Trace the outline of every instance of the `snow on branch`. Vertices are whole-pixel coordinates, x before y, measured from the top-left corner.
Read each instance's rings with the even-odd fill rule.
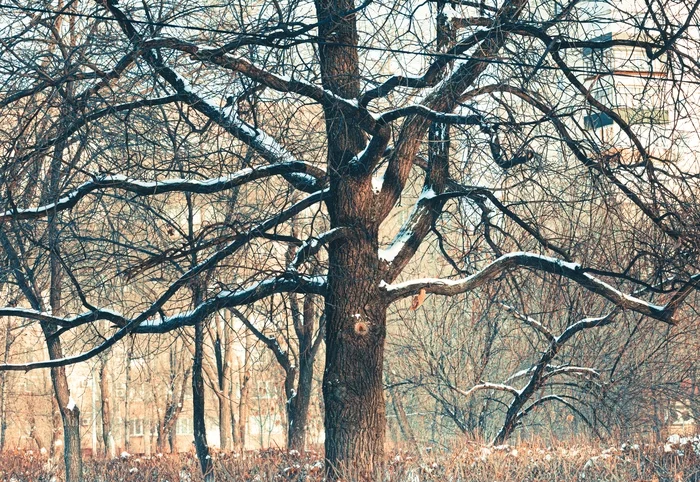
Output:
[[[505,307],[506,311],[512,314],[516,318],[537,331],[550,341],[555,341],[555,337],[550,330],[537,320],[533,318],[521,313],[513,307],[504,303],[500,303]]]
[[[33,208],[9,210],[0,214],[0,222],[12,219],[21,220],[45,217],[56,212],[73,208],[82,198],[95,191],[106,189],[117,189],[143,196],[154,195],[172,192],[186,192],[208,194],[223,191],[255,180],[280,174],[303,173],[317,179],[325,177],[325,173],[319,169],[303,161],[291,161],[255,168],[248,168],[229,175],[205,180],[171,179],[159,181],[145,181],[130,179],[120,175],[100,175],[82,184],[53,203]]]
[[[664,305],[657,305],[622,292],[607,283],[584,271],[579,264],[563,261],[559,259],[533,253],[521,252],[513,252],[500,257],[475,274],[462,279],[453,280],[434,278],[417,279],[395,284],[380,283],[380,287],[384,290],[389,301],[393,301],[416,294],[423,288],[428,293],[448,296],[468,292],[495,278],[507,270],[515,268],[528,268],[566,277],[577,283],[584,288],[607,299],[622,309],[634,311],[669,324],[676,324],[674,314],[685,298],[697,287],[700,280],[700,274],[693,275],[686,284],[674,294],[670,301]]]
[[[181,75],[175,70],[167,66],[150,54],[145,54],[144,58],[154,67],[161,77],[173,87],[186,103],[222,127],[228,132],[253,149],[268,162],[272,164],[298,161],[294,155],[273,138],[261,129],[250,125],[241,119],[236,112],[235,104],[221,107],[224,103],[224,99],[219,98],[213,99],[207,93],[192,85]],[[324,186],[325,182],[307,174],[301,173],[292,173],[284,176],[296,188],[306,192],[313,192]],[[110,5],[109,9],[116,16],[121,19],[122,27],[129,33],[132,40],[143,43],[138,33],[133,28],[124,14],[115,5]]]
[[[379,123],[388,123],[403,117],[414,115],[422,116],[434,122],[449,124],[472,125],[481,125],[483,122],[483,117],[474,114],[464,115],[454,114],[436,111],[420,104],[416,104],[404,107],[385,112],[378,117]]]
[[[599,378],[601,377],[600,373],[596,370],[592,368],[587,367],[571,366],[563,366],[559,367],[549,367],[551,371],[548,371],[544,377],[546,379],[559,375],[586,375],[593,378]]]
[[[11,317],[20,318],[55,324],[62,327],[73,328],[91,322],[99,320],[107,320],[116,323],[122,323],[125,319],[122,315],[117,312],[107,309],[100,309],[89,311],[73,317],[65,318],[58,317],[48,313],[31,309],[7,307],[2,307],[0,310],[0,317]]]
[[[520,391],[513,387],[505,384],[482,382],[465,391],[451,385],[448,385],[450,389],[466,397],[471,396],[474,392],[484,390],[488,390],[503,391],[508,392],[517,397],[520,395]]]
[[[95,348],[78,355],[45,361],[16,364],[0,364],[0,371],[26,371],[39,368],[45,368],[70,365],[88,360],[112,346],[129,333],[165,333],[181,327],[193,325],[204,318],[220,309],[248,304],[277,293],[292,292],[312,293],[321,295],[325,293],[326,281],[324,277],[316,276],[312,277],[295,275],[283,275],[276,278],[259,282],[238,291],[224,291],[212,298],[205,301],[192,310],[169,317],[157,319],[150,314],[151,308],[130,321],[115,313],[108,317],[109,310],[99,310],[95,312],[85,314],[75,318],[62,320],[64,325],[75,319],[86,318],[98,319],[95,313],[100,313],[102,319],[109,319],[121,327],[118,331]],[[28,310],[17,310],[17,314],[28,316],[35,316]]]
[[[420,223],[427,221],[424,218],[427,210],[431,205],[430,201],[438,197],[438,196],[432,188],[424,188],[416,202],[407,220],[402,226],[388,247],[384,249],[380,249],[378,254],[380,259],[390,265],[398,258],[408,258],[415,250],[422,239],[417,232]]]
[[[0,365],[0,370],[7,370],[24,371],[37,368],[46,368],[69,365],[88,360],[107,350],[129,334],[137,331],[143,323],[154,324],[154,331],[160,322],[151,321],[169,300],[184,286],[207,270],[212,268],[252,240],[289,219],[322,200],[328,190],[323,190],[310,195],[283,211],[255,226],[245,233],[239,235],[230,243],[223,248],[184,273],[167,288],[150,306],[134,319],[125,321],[119,330],[101,344],[90,350],[81,354],[64,358],[33,363],[14,365]],[[265,285],[258,285],[259,291],[231,294],[231,299],[221,293],[219,296],[226,299],[209,301],[210,304],[221,303],[221,307],[232,306],[242,298],[246,302],[252,302],[256,300],[256,296],[268,296],[263,293],[282,292],[286,289],[295,289],[283,280],[299,280],[299,276],[287,276],[277,280],[279,284],[272,287]],[[190,318],[185,314],[177,321],[169,322],[173,324],[182,323],[186,324]],[[312,284],[318,289],[319,282],[317,278]],[[297,287],[297,281],[293,281]]]
[[[149,319],[140,324],[134,333],[165,333],[184,326],[192,326],[209,315],[224,308],[229,308],[249,304],[274,294],[289,292],[316,294],[321,295],[325,294],[326,281],[325,277],[315,276],[296,275],[292,276],[283,275],[276,278],[255,283],[248,287],[235,291],[223,291],[214,297],[202,303],[193,310],[161,319]]]
[[[577,374],[582,375],[588,375],[595,378],[600,378],[600,373],[596,370],[592,368],[566,365],[562,366],[558,365],[546,365],[544,370],[540,375],[539,381],[543,381],[557,375]],[[539,364],[519,371],[513,374],[506,379],[506,382],[510,382],[533,374],[538,370]]]
[[[297,252],[288,269],[292,271],[296,271],[300,265],[304,263],[307,259],[315,254],[326,244],[347,234],[347,228],[338,227],[323,233],[316,237],[312,237],[303,243]]]

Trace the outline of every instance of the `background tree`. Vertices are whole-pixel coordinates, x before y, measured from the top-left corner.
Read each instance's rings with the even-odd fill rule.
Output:
[[[690,151],[697,101],[690,91],[697,79],[696,7],[692,4],[651,2],[632,14],[612,4],[628,32],[622,36],[601,36],[597,21],[583,4],[514,0],[480,3],[355,3],[349,0],[212,5],[184,2],[149,5],[108,1],[71,3],[71,10],[18,5],[11,10],[24,21],[6,22],[9,42],[1,59],[7,93],[1,104],[9,120],[3,131],[6,203],[0,239],[7,253],[17,253],[37,224],[68,226],[31,247],[54,261],[41,269],[49,278],[70,280],[70,287],[53,292],[63,296],[63,313],[46,314],[26,289],[23,307],[3,312],[45,324],[50,340],[73,337],[85,343],[76,355],[0,367],[13,370],[60,367],[97,356],[131,334],[162,333],[194,326],[193,396],[197,452],[205,475],[212,477],[203,417],[203,352],[206,321],[217,311],[249,306],[277,294],[324,297],[326,355],[323,385],[328,477],[373,479],[383,463],[386,419],[383,376],[388,309],[405,298],[460,295],[536,272],[545,280],[590,298],[584,318],[607,319],[608,313],[633,312],[669,325],[679,324],[683,304],[697,284],[697,167]],[[36,59],[43,58],[45,25],[67,14],[75,19],[75,55],[65,55],[36,74]],[[619,102],[624,87],[613,68],[598,59],[632,61],[644,95],[660,103],[633,107]],[[34,196],[21,193],[41,176],[30,169],[38,157],[61,167],[61,186],[50,175]],[[68,85],[72,91],[45,123],[25,113],[39,99],[62,99]],[[288,245],[297,245],[307,261],[323,249],[322,272],[308,262],[290,269],[285,262]],[[113,307],[106,288],[135,287],[149,296]],[[211,226],[195,227],[193,207],[205,197]],[[86,324],[107,319],[113,326],[99,338],[85,336]],[[21,287],[30,269],[14,254],[13,282]],[[420,265],[429,247],[443,255],[445,266]],[[601,215],[605,221],[604,242],[587,244]],[[441,277],[409,279],[409,264]],[[99,221],[100,241],[79,234],[94,231],[87,221]],[[395,215],[406,202],[412,206],[398,227]],[[670,98],[679,106],[671,115],[662,108]],[[297,239],[289,226],[293,220],[307,239]],[[231,222],[231,201],[243,215]],[[534,313],[518,304],[521,321]],[[557,320],[567,327],[574,312]],[[169,229],[181,212],[180,229]],[[123,276],[134,265],[139,276]],[[225,194],[239,189],[233,201]]]

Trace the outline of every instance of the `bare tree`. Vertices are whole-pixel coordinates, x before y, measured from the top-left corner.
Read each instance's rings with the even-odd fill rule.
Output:
[[[687,87],[698,80],[695,4],[650,2],[634,16],[612,4],[626,35],[600,35],[599,22],[577,2],[399,2],[358,4],[349,0],[316,0],[312,6],[295,2],[223,5],[163,1],[156,5],[106,2],[72,4],[72,10],[17,6],[13,14],[24,21],[5,21],[8,42],[2,60],[7,92],[0,105],[16,123],[3,131],[3,158],[10,174],[3,182],[5,209],[0,215],[0,242],[13,263],[14,280],[27,298],[20,308],[3,308],[3,314],[37,321],[45,328],[50,360],[0,366],[4,370],[52,369],[65,427],[73,430],[77,417],[67,399],[62,366],[96,357],[132,333],[166,333],[184,326],[194,326],[193,392],[196,450],[206,479],[214,480],[205,436],[203,366],[206,319],[218,311],[248,306],[276,295],[322,296],[324,301],[326,355],[323,385],[328,476],[371,481],[383,465],[386,417],[383,376],[388,308],[406,298],[461,295],[529,270],[541,273],[548,282],[573,284],[599,302],[600,312],[587,318],[605,320],[609,313],[629,311],[671,325],[698,282],[698,178],[686,129],[696,120],[696,100]],[[52,260],[43,272],[52,279],[54,311],[49,315],[24,281],[30,271],[18,251],[32,229],[47,220],[47,242],[29,244]],[[40,59],[46,48],[36,34],[70,12],[85,35],[74,40],[76,53],[39,68],[18,58]],[[175,250],[166,249],[168,206],[184,206],[200,195],[208,200],[215,228],[195,229],[190,208],[186,228],[173,233],[181,241]],[[623,51],[643,92],[662,105],[627,106],[608,93],[623,94],[619,67],[598,62]],[[152,292],[143,302],[111,306],[88,267],[98,264],[111,287],[138,283]],[[44,196],[21,196],[33,161],[44,157],[63,167],[60,186],[51,175]],[[106,319],[114,326],[82,353],[64,356],[60,336],[85,337],[82,327]],[[427,248],[436,248],[446,261],[439,278],[408,279],[407,265],[421,265],[420,276],[436,267],[420,263]],[[592,254],[582,249],[599,214],[613,227],[603,250]],[[72,93],[57,105],[59,117],[42,125],[32,101],[62,97],[70,84]],[[225,191],[242,190],[235,202],[245,214],[237,224],[226,220]],[[530,375],[527,393],[555,370],[546,359]],[[107,236],[90,237],[87,222],[99,216]],[[292,270],[284,261],[289,244],[304,254]],[[413,205],[398,228],[393,215],[406,201]],[[512,421],[525,409],[515,392]],[[683,99],[671,114],[663,106],[668,99]],[[71,281],[62,307],[60,278]],[[307,238],[298,239],[289,226],[292,219]],[[124,268],[138,266],[138,277],[124,277]],[[71,229],[61,234],[57,222]]]

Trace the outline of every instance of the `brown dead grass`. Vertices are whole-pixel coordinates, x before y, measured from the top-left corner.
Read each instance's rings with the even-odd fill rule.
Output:
[[[428,450],[421,456],[403,451],[390,454],[381,481],[386,482],[452,481],[457,482],[624,482],[700,482],[700,436],[695,444],[689,442],[672,444],[610,447],[589,443],[561,443],[552,448],[540,443],[525,443],[515,446],[489,447],[475,442],[465,443],[450,451]],[[217,477],[218,481],[233,482],[319,482],[323,480],[322,456],[318,452],[310,451],[304,454],[288,453],[277,450],[241,454],[214,454]],[[85,460],[85,482],[198,482],[202,480],[197,463],[192,454],[146,456],[134,456],[110,460],[90,459]],[[62,467],[44,455],[34,452],[11,451],[0,454],[0,482],[62,482]]]

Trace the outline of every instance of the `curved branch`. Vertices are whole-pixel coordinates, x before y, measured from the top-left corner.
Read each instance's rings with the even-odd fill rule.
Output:
[[[559,275],[570,279],[589,291],[602,296],[620,308],[635,311],[666,323],[675,324],[674,314],[678,307],[693,289],[695,289],[700,281],[700,274],[694,275],[673,297],[666,305],[656,305],[624,293],[605,282],[583,271],[580,265],[533,253],[515,252],[500,257],[477,273],[466,278],[455,280],[428,278],[418,279],[396,284],[388,284],[382,281],[380,286],[385,292],[386,299],[390,302],[413,295],[423,289],[428,293],[450,296],[473,290],[494,279],[508,269],[522,267]]]
[[[165,303],[175,295],[180,289],[204,272],[214,267],[220,262],[234,253],[253,239],[322,200],[327,191],[323,190],[315,193],[298,202],[286,210],[261,223],[247,232],[239,236],[225,247],[183,274],[147,309],[134,319],[130,320],[124,320],[123,326],[113,335],[98,346],[82,354],[65,358],[21,365],[0,366],[0,370],[21,370],[69,365],[87,360],[103,352],[128,335],[138,330],[141,324],[154,317],[161,310]],[[239,294],[232,293],[231,297],[221,296],[207,302],[212,307],[222,307],[233,306],[243,297],[244,301],[251,302],[256,300],[257,292],[249,293],[245,291]],[[267,293],[273,294],[275,289],[295,289],[287,283],[290,277],[273,280],[272,285],[265,285],[261,287],[261,292],[265,297]],[[195,323],[198,319],[185,314],[168,323],[176,328],[178,323],[186,324],[190,322]],[[198,307],[193,311],[202,310],[202,315],[207,314],[206,307]]]
[[[181,327],[194,325],[216,311],[225,308],[251,303],[274,294],[293,291],[317,294],[324,294],[325,288],[325,279],[318,277],[309,277],[303,276],[287,277],[283,276],[278,278],[257,283],[250,287],[236,292],[222,292],[215,297],[204,302],[192,311],[158,320],[144,317],[145,313],[150,313],[150,309],[131,320],[123,320],[123,326],[113,335],[96,347],[79,355],[50,360],[17,364],[0,364],[0,371],[27,371],[39,368],[47,368],[70,365],[88,360],[108,349],[129,333],[165,333]]]
[[[348,232],[347,228],[341,227],[337,227],[319,235],[319,236],[308,239],[299,249],[290,264],[288,269],[294,271],[309,258],[319,252],[322,247],[333,241],[346,236]]]
[[[8,210],[4,213],[0,213],[0,223],[11,219],[22,220],[44,217],[57,212],[73,208],[80,200],[92,192],[104,189],[117,189],[143,196],[156,195],[172,192],[185,192],[207,194],[218,192],[236,187],[255,180],[276,175],[281,175],[293,173],[302,173],[312,176],[317,179],[325,177],[325,172],[305,162],[299,161],[293,161],[256,168],[243,169],[235,173],[217,178],[202,180],[172,179],[160,181],[143,181],[132,179],[119,175],[104,175],[96,176],[94,180],[86,182],[64,196],[54,203],[33,208]]]
[[[491,390],[502,391],[510,393],[516,397],[520,396],[520,392],[515,388],[511,386],[505,384],[491,383],[485,382],[476,385],[466,391],[462,390],[458,388],[448,384],[448,387],[452,390],[462,395],[467,396],[471,396],[474,392],[484,390]]]

